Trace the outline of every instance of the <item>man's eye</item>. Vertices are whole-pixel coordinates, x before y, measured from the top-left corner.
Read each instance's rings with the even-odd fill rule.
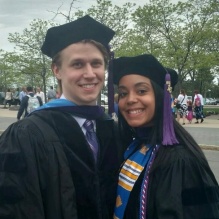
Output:
[[[98,67],[102,65],[102,63],[98,61],[94,62],[92,64],[93,67]]]
[[[78,62],[74,63],[73,62],[73,67],[76,68],[78,68],[82,67],[82,63]]]

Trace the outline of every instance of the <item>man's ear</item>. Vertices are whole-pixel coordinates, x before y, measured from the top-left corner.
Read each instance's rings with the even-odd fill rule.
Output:
[[[53,65],[51,67],[54,75],[57,79],[61,79],[60,71],[59,67],[55,64],[51,64]]]

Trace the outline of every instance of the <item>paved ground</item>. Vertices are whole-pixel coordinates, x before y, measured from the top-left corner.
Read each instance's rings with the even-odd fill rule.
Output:
[[[188,124],[184,125],[185,129],[191,134],[201,147],[203,150],[214,173],[218,182],[219,182],[219,115],[213,115],[215,116],[210,116],[206,117],[203,123],[199,124],[194,124],[195,120],[194,120],[192,124]],[[13,110],[5,109],[1,106],[0,107],[0,134],[11,124],[16,121],[17,110]]]
[[[203,150],[205,155],[212,170],[216,178],[218,183],[219,183],[219,151],[211,150]]]

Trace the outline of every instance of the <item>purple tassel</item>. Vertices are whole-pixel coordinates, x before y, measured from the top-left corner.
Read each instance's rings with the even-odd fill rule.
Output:
[[[108,71],[108,114],[111,115],[114,111],[114,93],[113,78],[112,65],[112,61],[114,58],[114,52],[111,52],[110,50],[110,59]]]
[[[163,116],[163,139],[162,144],[165,145],[173,145],[179,143],[175,135],[175,133],[173,125],[173,119],[171,107],[171,94],[172,90],[171,83],[170,74],[168,73],[166,73],[165,80],[166,82],[164,86],[164,97]]]

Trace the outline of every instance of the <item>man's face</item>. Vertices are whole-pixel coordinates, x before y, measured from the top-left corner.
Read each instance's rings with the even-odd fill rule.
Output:
[[[78,105],[96,105],[97,98],[103,86],[105,79],[105,68],[104,59],[102,53],[93,44],[87,43],[76,43],[70,45],[61,51],[61,67],[53,66],[53,71],[57,79],[61,80],[63,92],[64,96],[69,100],[72,101]]]

